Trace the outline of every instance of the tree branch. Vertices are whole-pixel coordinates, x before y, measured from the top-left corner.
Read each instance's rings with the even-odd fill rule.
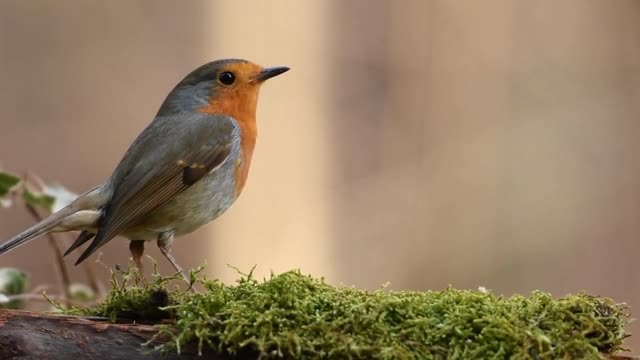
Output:
[[[114,324],[103,320],[62,315],[42,314],[17,310],[0,310],[0,359],[24,358],[33,359],[117,359],[137,360],[170,359],[257,359],[260,355],[256,352],[249,352],[233,357],[207,349],[203,350],[202,358],[198,356],[196,345],[181,347],[181,354],[161,354],[151,348],[170,340],[165,337],[156,338],[150,348],[142,345],[151,339],[158,330],[156,325],[136,324]]]

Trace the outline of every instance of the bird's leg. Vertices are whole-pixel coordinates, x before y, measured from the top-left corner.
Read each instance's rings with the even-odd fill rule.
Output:
[[[144,278],[144,271],[143,267],[142,258],[144,251],[144,246],[145,240],[131,240],[129,246],[132,257],[141,276],[141,278]]]
[[[161,252],[172,265],[175,269],[178,272],[182,275],[187,284],[192,285],[189,277],[183,270],[171,253],[171,248],[173,241],[174,236],[172,232],[164,232],[159,235],[157,240],[157,244]]]

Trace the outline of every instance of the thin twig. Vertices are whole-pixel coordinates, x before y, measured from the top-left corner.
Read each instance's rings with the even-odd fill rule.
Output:
[[[63,289],[64,294],[65,304],[68,306],[71,299],[70,287],[71,283],[68,269],[64,261],[64,255],[58,244],[55,237],[51,233],[47,233],[48,242],[53,249],[59,274]],[[20,185],[12,190],[9,195],[15,201],[19,194],[24,191],[30,185],[39,188],[42,192],[46,185],[42,179],[36,175],[26,171],[23,177]],[[89,287],[95,293],[98,298],[105,294],[105,289],[97,279],[93,263],[88,262],[84,262],[83,267],[85,271]],[[34,206],[25,202],[25,207],[38,223],[43,219]],[[72,241],[72,237],[68,237],[65,242]]]
[[[70,306],[71,293],[70,292],[70,278],[68,270],[64,261],[63,255],[62,251],[58,245],[55,238],[51,232],[46,234],[50,246],[53,249],[57,266],[61,279],[63,289],[65,305]],[[38,222],[43,220],[39,213],[37,211],[31,204],[25,203],[25,206],[29,212],[34,218]]]
[[[93,264],[89,262],[84,262],[83,266],[87,279],[89,286],[95,294],[99,296],[103,295],[104,291],[104,287],[100,286],[96,276]],[[25,176],[25,181],[29,178],[29,181],[33,182],[38,186],[41,191],[45,189],[46,185],[44,181],[40,177],[32,173],[28,172]],[[72,236],[66,236],[65,243],[68,245],[74,240]]]
[[[61,251],[57,245],[55,239],[51,233],[47,233],[48,242],[54,250],[59,275],[62,285],[66,305],[68,306],[71,298],[70,293],[70,280],[68,271],[63,259]],[[35,179],[35,181],[41,184],[42,182],[39,178],[32,175],[30,176],[27,171],[22,178],[21,184],[13,190],[11,195],[14,200],[20,195],[17,194],[24,192],[27,187],[29,179]],[[39,223],[43,219],[34,207],[26,202],[24,202],[25,207],[35,220]]]
[[[96,275],[95,271],[94,264],[90,262],[83,262],[83,268],[85,272],[89,288],[99,297],[103,296],[105,292],[105,288],[99,282]],[[65,247],[67,247],[74,240],[71,234],[73,233],[64,233],[62,234],[58,234],[64,236],[63,242]]]

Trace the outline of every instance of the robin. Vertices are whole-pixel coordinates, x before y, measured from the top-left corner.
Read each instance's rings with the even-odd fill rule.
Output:
[[[216,218],[226,211],[239,196],[246,182],[256,139],[256,110],[260,86],[268,79],[288,71],[287,67],[264,68],[249,61],[237,59],[225,59],[208,63],[194,70],[173,88],[161,106],[155,118],[134,141],[107,181],[83,194],[67,206],[11,239],[0,245],[0,255],[49,232],[82,231],[65,253],[65,256],[86,242],[93,240],[76,261],[77,266],[118,234],[130,239],[129,247],[136,266],[142,271],[142,258],[145,242],[154,240],[164,256],[188,282],[187,277],[171,253],[174,237],[192,232]]]

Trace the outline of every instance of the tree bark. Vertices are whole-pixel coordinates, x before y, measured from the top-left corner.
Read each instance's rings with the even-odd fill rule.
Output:
[[[157,325],[134,323],[112,323],[103,319],[39,313],[17,310],[0,310],[0,360],[9,359],[31,359],[46,360],[69,359],[73,360],[88,359],[116,359],[137,360],[164,359],[168,360],[179,359],[226,359],[259,359],[259,353],[249,351],[233,356],[218,353],[209,349],[204,349],[202,358],[197,355],[197,348],[194,344],[182,347],[180,356],[176,353],[164,354],[151,351],[153,346],[168,341],[168,338],[158,338],[148,347],[143,346],[158,330]],[[610,355],[609,360],[629,360],[635,358],[621,355]]]
[[[0,360],[9,359],[35,359],[42,360],[69,359],[73,360],[88,359],[120,359],[133,360],[168,359],[258,359],[258,353],[248,353],[232,356],[217,353],[209,349],[203,350],[203,356],[199,358],[196,346],[186,346],[181,349],[181,354],[172,353],[164,355],[156,351],[151,351],[153,346],[168,341],[168,338],[159,338],[150,346],[142,346],[157,333],[157,325],[126,323],[111,323],[104,320],[62,315],[46,314],[15,310],[0,310]]]

